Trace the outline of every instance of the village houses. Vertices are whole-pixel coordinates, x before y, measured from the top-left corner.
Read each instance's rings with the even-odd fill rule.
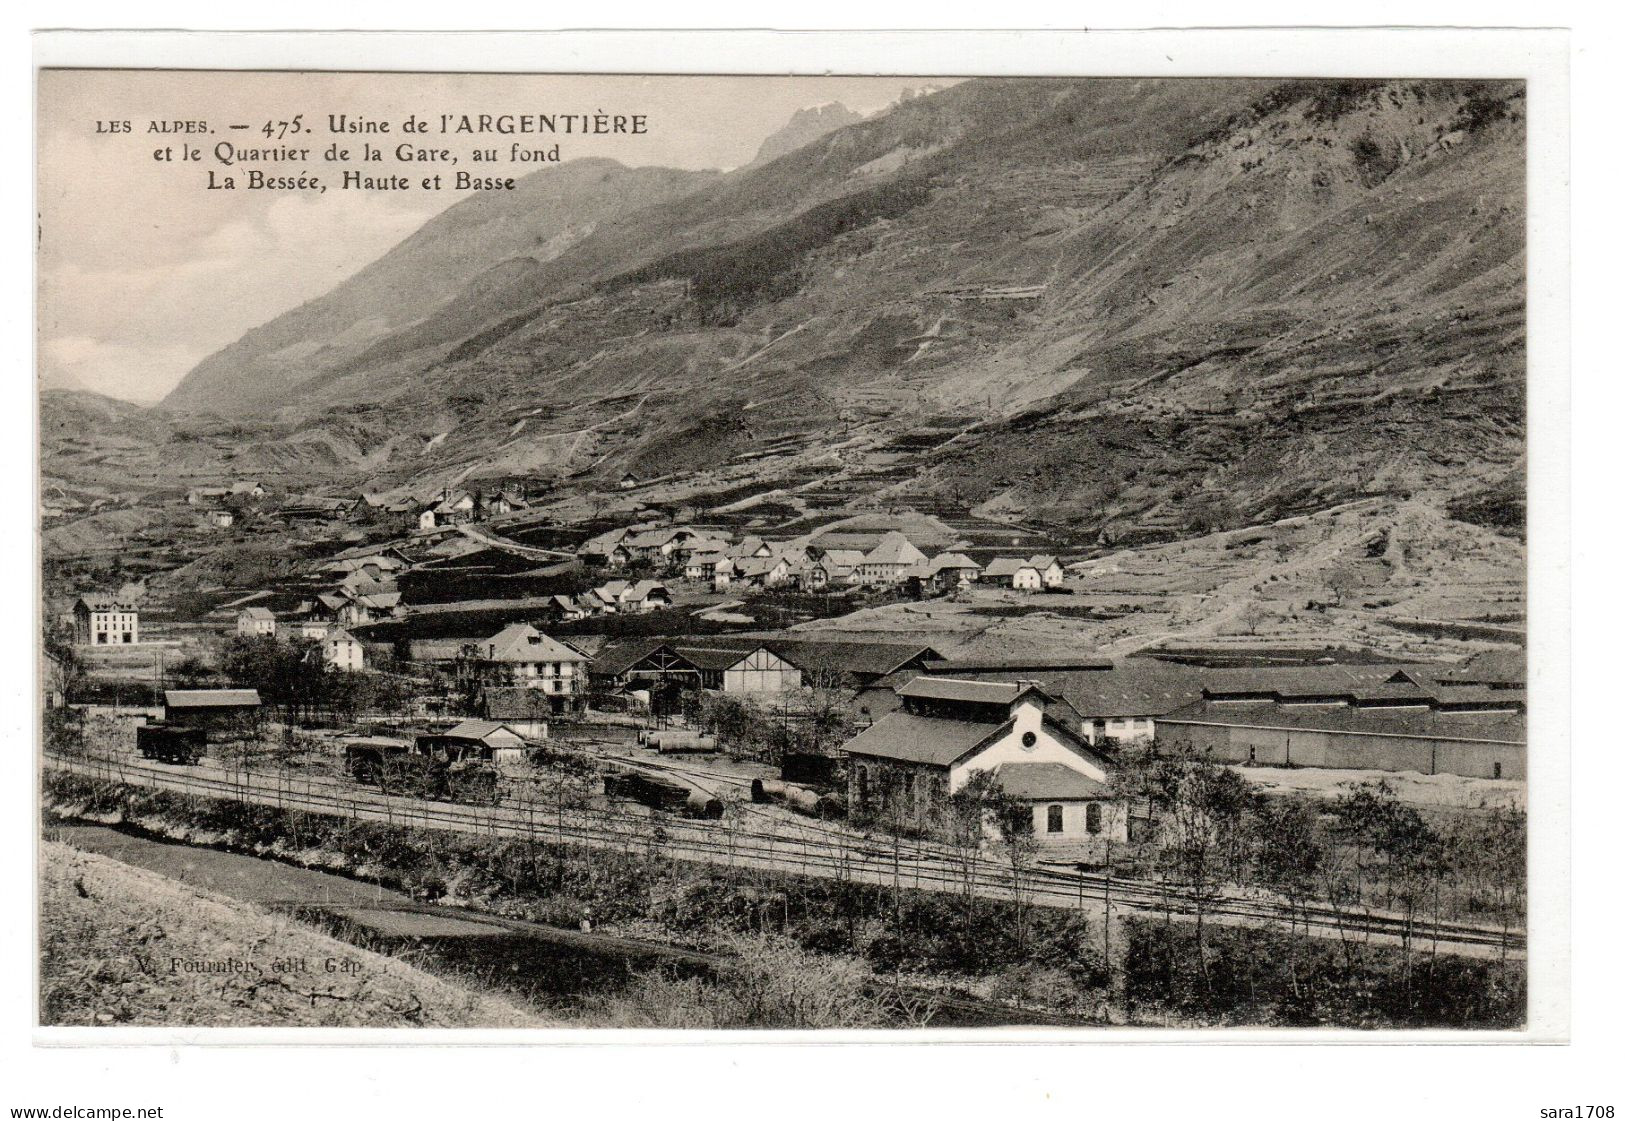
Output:
[[[1035,592],[1062,586],[1064,582],[1064,571],[1055,557],[1047,555],[1039,555],[1029,558],[996,558],[983,569],[980,578],[985,582],[1022,591]]]
[[[859,579],[864,583],[885,583],[894,584],[903,582],[905,570],[926,560],[926,556],[900,532],[892,531],[885,534],[877,544],[865,555],[858,567]]]
[[[273,636],[277,633],[278,625],[275,615],[268,608],[257,606],[251,606],[237,613],[236,631],[239,636],[254,637],[269,635]]]

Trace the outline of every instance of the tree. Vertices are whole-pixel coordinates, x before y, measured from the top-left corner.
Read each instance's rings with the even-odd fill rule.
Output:
[[[1400,801],[1392,786],[1385,781],[1358,783],[1349,793],[1339,796],[1332,809],[1338,833],[1369,858],[1361,871],[1380,871],[1387,905],[1397,902],[1403,911],[1402,953],[1407,990],[1410,986],[1412,963],[1411,955],[1415,914],[1431,889],[1447,871],[1441,839],[1415,808]]]
[[[1335,598],[1335,605],[1341,606],[1345,598],[1361,587],[1362,582],[1356,567],[1345,563],[1334,566],[1325,574],[1324,581],[1327,588]]]
[[[1028,886],[1025,876],[1036,850],[1031,804],[1009,795],[992,771],[973,771],[953,798],[958,800],[956,815],[968,822],[973,821],[984,836],[990,832],[1006,858],[1011,872],[1011,890],[1016,909],[1016,941],[1018,949],[1024,950],[1027,944],[1028,909],[1025,892]]]
[[[72,630],[59,626],[47,626],[43,636],[43,647],[47,660],[47,681],[50,688],[61,695],[64,706],[76,702],[88,678],[88,672],[81,656],[73,641]]]
[[[1243,821],[1259,796],[1249,783],[1234,771],[1203,757],[1160,757],[1152,764],[1148,778],[1150,800],[1157,818],[1158,857],[1165,876],[1181,884],[1193,906],[1198,967],[1205,988],[1212,993],[1205,941],[1207,910],[1226,882],[1233,880],[1244,866],[1246,842]]]
[[[1270,618],[1271,613],[1259,600],[1250,600],[1242,608],[1238,616],[1239,621],[1249,635],[1256,635],[1260,626]]]
[[[1315,806],[1303,797],[1258,798],[1250,815],[1253,873],[1257,882],[1281,895],[1288,904],[1288,969],[1293,997],[1300,997],[1297,955],[1298,939],[1294,937],[1297,915],[1312,895],[1321,875],[1326,852]]]
[[[236,686],[257,689],[264,703],[282,707],[288,724],[310,718],[331,703],[335,673],[322,658],[319,644],[306,640],[282,641],[271,635],[235,636],[226,644],[221,661],[225,674]]]

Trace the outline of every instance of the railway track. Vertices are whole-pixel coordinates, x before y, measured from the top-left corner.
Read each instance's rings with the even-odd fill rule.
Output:
[[[1214,925],[1291,925],[1315,936],[1430,947],[1457,954],[1522,956],[1525,948],[1524,932],[1456,921],[1417,918],[1366,909],[1341,909],[1319,903],[1289,907],[1277,901],[1233,894],[1199,898],[1179,886],[1033,868],[1015,877],[1008,866],[983,859],[944,857],[923,846],[883,845],[836,830],[789,832],[671,818],[656,823],[647,815],[530,800],[483,806],[415,800],[336,780],[259,771],[224,772],[205,767],[167,767],[123,757],[70,758],[47,753],[46,766],[127,784],[411,827],[520,838],[652,855],[737,869],[754,869],[899,888],[971,894],[1006,901],[1017,899],[1052,907],[1101,910],[1109,900],[1112,911],[1201,918]]]

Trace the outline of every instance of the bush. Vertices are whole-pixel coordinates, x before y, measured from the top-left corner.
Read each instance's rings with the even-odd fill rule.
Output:
[[[1184,923],[1166,924],[1153,918],[1127,917],[1122,923],[1126,944],[1123,961],[1124,996],[1131,1004],[1150,1005],[1219,1022],[1376,1027],[1516,1028],[1526,1020],[1526,973],[1522,962],[1425,955],[1414,951],[1408,960],[1397,948],[1356,943],[1346,947],[1328,939],[1306,939],[1267,929],[1209,928],[1204,935],[1205,952],[1199,961],[1194,928]]]

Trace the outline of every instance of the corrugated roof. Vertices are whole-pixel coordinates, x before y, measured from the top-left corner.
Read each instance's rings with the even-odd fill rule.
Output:
[[[600,648],[592,660],[592,673],[596,676],[619,676],[666,644],[666,639],[655,638],[608,643]]]
[[[1358,708],[1343,706],[1311,707],[1283,706],[1268,702],[1242,702],[1220,703],[1200,701],[1162,717],[1165,724],[1198,723],[1240,727],[1270,727],[1312,731],[1346,732],[1523,744],[1527,741],[1526,722],[1521,714],[1501,713],[1440,712],[1434,710]]]
[[[996,768],[994,774],[1005,794],[1018,799],[1037,801],[1100,799],[1108,796],[1107,785],[1087,775],[1058,763],[1036,763],[1005,763]]]
[[[762,648],[761,644],[734,647],[718,646],[691,646],[687,645],[671,647],[674,651],[701,669],[725,670],[735,665],[757,650]]]
[[[803,670],[807,670],[880,676],[893,672],[907,664],[928,659],[941,660],[940,653],[928,646],[887,643],[873,643],[771,638],[765,641],[766,645]]]
[[[256,689],[213,689],[209,690],[165,690],[164,697],[166,707],[179,708],[241,707],[259,706],[262,702]]]
[[[1062,699],[1085,720],[1110,719],[1129,717],[1156,717],[1202,698],[1202,669],[1151,660],[1132,660],[1111,668],[1052,671],[1038,667],[984,671],[953,675],[981,681],[1037,681],[1048,695]],[[938,663],[930,663],[934,673]]]
[[[896,690],[900,697],[968,702],[973,703],[1010,705],[1032,686],[1013,682],[989,682],[950,678],[918,676]]]
[[[1014,721],[964,721],[924,717],[904,712],[895,712],[884,717],[845,745],[843,749],[847,754],[864,755],[941,766],[949,765],[985,741],[997,737],[1013,726]]]

